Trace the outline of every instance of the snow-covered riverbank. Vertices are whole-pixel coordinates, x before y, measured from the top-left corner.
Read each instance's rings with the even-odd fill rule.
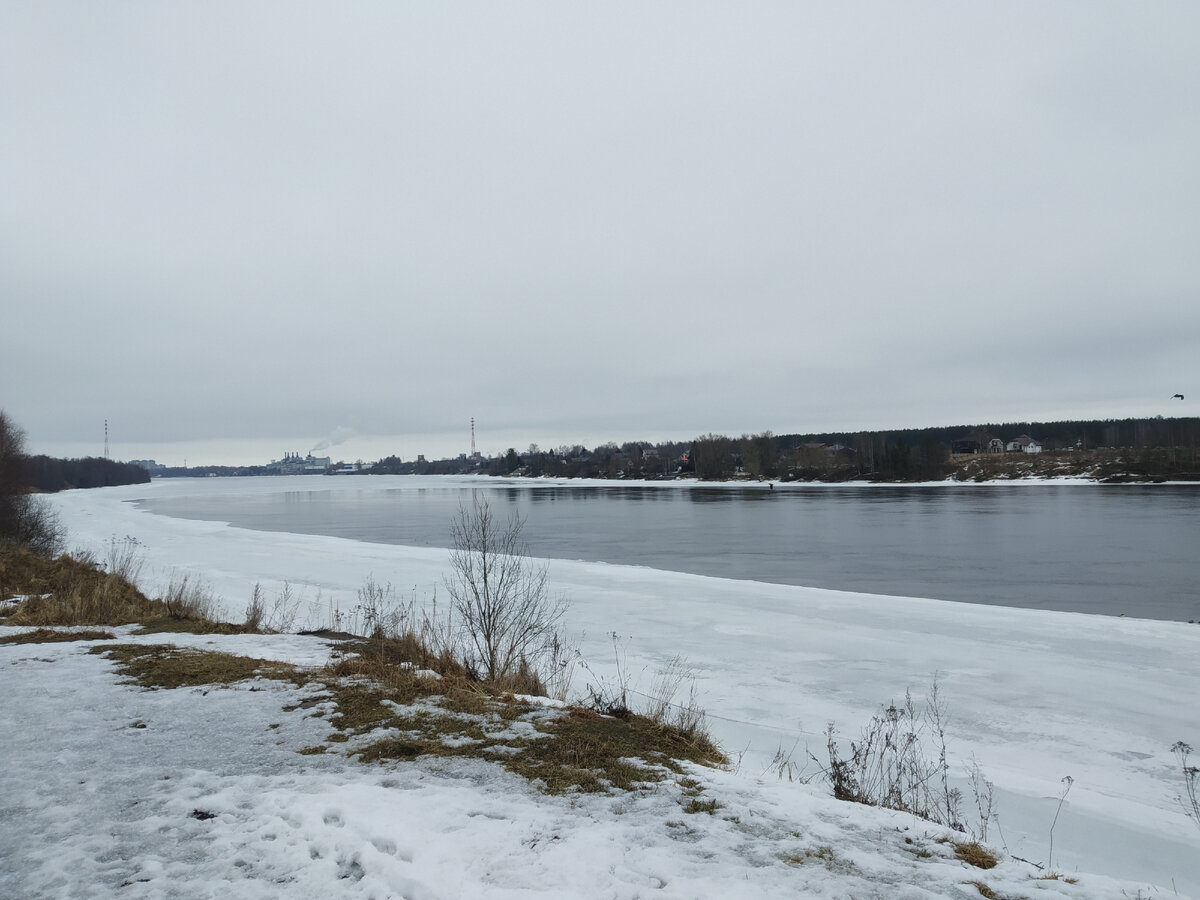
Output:
[[[1000,829],[991,828],[990,840],[1017,856],[1044,862],[1064,776],[1075,781],[1054,830],[1054,868],[1062,873],[1094,872],[1187,896],[1200,894],[1200,832],[1175,802],[1183,783],[1168,747],[1176,740],[1200,742],[1194,699],[1200,691],[1200,626],[876,596],[684,575],[631,567],[553,561],[550,578],[572,601],[569,624],[594,672],[611,675],[615,631],[636,687],[648,688],[656,666],[679,653],[696,669],[698,697],[710,714],[713,733],[738,764],[737,773],[712,776],[749,804],[783,804],[791,815],[841,816],[822,798],[823,786],[758,781],[780,746],[803,766],[807,748],[820,757],[827,722],[851,736],[883,703],[901,699],[907,686],[920,695],[937,674],[948,714],[951,764],[963,776],[973,756],[997,788]],[[274,593],[286,582],[301,595],[300,618],[324,625],[333,606],[349,612],[366,577],[392,584],[402,598],[433,596],[445,567],[445,551],[361,543],[332,538],[254,532],[221,525],[152,516],[121,500],[163,490],[156,485],[70,492],[52,498],[70,532],[69,544],[103,552],[111,539],[136,538],[146,559],[143,582],[151,593],[180,572],[204,576],[238,619],[256,581]],[[862,831],[885,830],[889,814],[850,807],[846,813]],[[521,796],[507,816],[536,818],[556,801]],[[600,814],[595,840],[641,842]],[[669,896],[710,895],[704,877],[667,886]],[[585,896],[634,896],[646,890],[618,880]],[[351,778],[358,787],[336,789],[358,797],[386,776],[371,771]],[[680,843],[670,840],[658,845],[666,872],[691,863],[670,859]],[[271,781],[249,791],[282,798],[287,786]],[[511,795],[493,785],[483,788],[481,804]],[[711,881],[711,895],[736,893],[728,881]],[[1121,896],[1118,889],[1096,889],[1070,896]],[[812,896],[863,895],[830,887]],[[427,896],[471,896],[463,887]],[[732,849],[728,866],[751,865]],[[534,889],[513,883],[508,897]],[[761,895],[786,883],[766,880]],[[901,866],[889,877],[892,883],[906,879]],[[761,876],[747,867],[750,885]]]

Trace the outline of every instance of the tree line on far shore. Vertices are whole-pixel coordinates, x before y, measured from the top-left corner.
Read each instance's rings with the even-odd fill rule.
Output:
[[[96,457],[73,459],[54,458],[43,455],[25,457],[26,483],[39,492],[49,493],[76,488],[87,488],[146,483],[151,480],[149,472],[140,465]]]
[[[654,479],[690,476],[705,480],[723,480],[739,476],[775,480],[841,481],[845,480],[924,481],[947,478],[961,468],[962,457],[955,458],[951,448],[964,445],[985,449],[993,437],[1006,443],[1024,434],[1035,438],[1047,454],[1071,454],[1082,463],[1119,466],[1122,471],[1149,478],[1200,472],[1200,418],[1032,422],[875,431],[775,435],[768,431],[736,437],[710,433],[685,442],[646,442],[606,443],[591,450],[579,445],[544,450],[535,444],[522,451],[512,448],[495,457],[404,461],[393,455],[362,471],[377,474],[452,474],[477,473],[498,476],[616,478]]]

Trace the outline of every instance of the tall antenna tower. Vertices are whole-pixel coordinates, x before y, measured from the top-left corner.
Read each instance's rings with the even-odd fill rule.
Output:
[[[109,441],[108,422],[106,418],[104,421],[104,457],[106,460],[110,459],[110,450]]]
[[[475,421],[474,417],[471,417],[471,457],[473,458],[477,456],[475,436]]]

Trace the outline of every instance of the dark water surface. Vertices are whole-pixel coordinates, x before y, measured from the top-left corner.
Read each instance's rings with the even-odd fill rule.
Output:
[[[1200,619],[1200,486],[1023,485],[786,487],[553,485],[504,482],[469,486],[421,479],[418,486],[352,487],[341,480],[313,476],[295,479],[301,489],[145,500],[140,505],[161,515],[228,522],[251,529],[316,534],[402,545],[448,547],[452,517],[474,489],[502,518],[515,511],[526,519],[524,535],[534,556],[630,564],[703,575],[1010,606],[1182,620]]]

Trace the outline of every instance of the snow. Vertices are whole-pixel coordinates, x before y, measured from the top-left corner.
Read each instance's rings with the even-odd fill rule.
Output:
[[[576,692],[594,678],[617,680],[617,655],[634,691],[649,692],[656,670],[677,654],[687,658],[713,734],[735,762],[730,771],[692,770],[720,806],[713,814],[685,812],[678,787],[669,781],[633,795],[548,797],[494,765],[466,759],[369,766],[337,754],[299,755],[329,732],[313,707],[283,712],[317,691],[260,679],[226,687],[146,691],[122,682],[111,662],[80,643],[0,645],[0,822],[0,897],[742,897],[971,897],[979,880],[1004,897],[1200,896],[1200,832],[1177,804],[1183,781],[1168,747],[1177,740],[1200,743],[1194,700],[1200,687],[1200,626],[878,596],[702,577],[631,567],[554,560],[550,579],[572,601],[569,623],[591,670],[575,670]],[[70,493],[54,496],[74,547],[92,548],[102,559],[111,539],[135,538],[146,560],[141,581],[152,594],[181,572],[204,576],[238,619],[257,581],[272,596],[287,582],[301,599],[298,627],[325,626],[333,608],[348,614],[366,577],[394,584],[400,597],[432,597],[446,566],[446,551],[254,531],[150,515],[123,500],[195,490],[181,481]],[[974,758],[996,787],[1001,839],[993,822],[989,843],[1008,852],[1000,866],[985,873],[955,859],[941,827],[898,813],[834,801],[818,776],[809,783],[781,780],[767,768],[780,747],[811,777],[830,721],[850,737],[880,708],[910,687],[922,696],[935,674],[946,706],[951,770],[961,780]],[[328,657],[329,643],[313,636],[130,636],[119,628],[120,639],[200,647],[319,667]],[[1052,824],[1068,774],[1074,782],[1053,830],[1053,869],[1079,881],[1036,880],[1037,870],[1013,857],[1046,863]]]

